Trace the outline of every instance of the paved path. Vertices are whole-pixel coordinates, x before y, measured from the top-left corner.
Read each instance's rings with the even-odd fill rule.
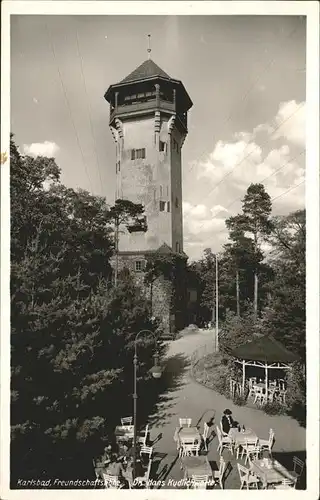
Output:
[[[293,452],[302,455],[305,449],[305,430],[294,420],[286,416],[266,416],[262,411],[250,408],[234,406],[230,400],[219,394],[195,382],[190,375],[190,357],[195,350],[204,345],[211,346],[214,341],[214,331],[200,331],[185,335],[179,339],[168,343],[167,364],[167,375],[170,379],[175,377],[180,376],[179,384],[166,394],[166,399],[158,404],[157,414],[150,416],[151,430],[151,440],[158,440],[154,445],[155,451],[161,459],[158,465],[157,474],[168,482],[169,477],[177,479],[182,477],[177,456],[176,444],[173,440],[174,433],[177,426],[179,417],[191,417],[193,422],[199,424],[203,431],[203,422],[209,420],[215,411],[215,422],[218,423],[225,408],[230,408],[236,420],[245,425],[245,427],[254,429],[258,436],[266,439],[270,428],[274,429],[276,439],[273,452],[279,452],[279,460],[287,454],[291,462]],[[239,488],[238,474],[233,456],[228,456],[234,469],[226,481],[226,488]],[[208,457],[210,461],[216,461],[218,457],[217,450],[217,437],[215,437],[210,444]],[[157,416],[161,418],[157,423]]]

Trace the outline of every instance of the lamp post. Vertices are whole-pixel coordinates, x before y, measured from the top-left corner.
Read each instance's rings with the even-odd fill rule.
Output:
[[[216,253],[215,258],[215,262],[216,266],[215,273],[215,288],[216,292],[215,294],[216,302],[215,309],[216,313],[215,330],[215,350],[218,351],[219,347],[219,340],[218,336],[219,326],[219,305],[218,284],[218,256]]]
[[[138,362],[137,349],[137,341],[140,335],[144,333],[152,334],[156,346],[157,344],[157,339],[155,335],[152,331],[148,330],[141,330],[136,336],[134,343],[134,356],[133,360],[134,370],[134,382],[133,405],[133,419],[134,427],[133,450],[133,479],[137,478],[136,477],[136,456],[137,434],[137,401],[138,397],[137,392],[137,366]],[[155,379],[161,378],[162,372],[161,368],[159,365],[159,354],[157,349],[154,355],[154,365],[150,371]]]

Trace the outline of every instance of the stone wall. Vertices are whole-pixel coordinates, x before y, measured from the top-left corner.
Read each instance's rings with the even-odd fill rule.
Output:
[[[145,258],[143,253],[137,253],[135,254],[120,254],[118,258],[118,273],[125,269],[125,268],[129,270],[138,286],[141,287],[146,299],[150,301],[150,306],[151,308],[150,315],[155,317],[161,320],[162,328],[165,333],[174,333],[175,329],[175,323],[172,314],[172,298],[173,292],[171,283],[161,277],[157,278],[152,285],[146,285],[144,281],[145,273],[142,271],[137,272],[135,269],[135,262],[138,260],[143,261]],[[115,264],[115,256],[111,260],[111,264],[114,270]]]

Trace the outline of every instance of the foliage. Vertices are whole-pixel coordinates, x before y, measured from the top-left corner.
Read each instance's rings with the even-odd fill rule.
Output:
[[[121,281],[116,289],[111,287],[109,261],[113,248],[110,238],[110,216],[104,199],[82,191],[75,191],[62,185],[59,179],[59,170],[53,159],[20,156],[12,138],[11,145],[11,207],[12,227],[11,254],[11,470],[13,486],[17,478],[64,477],[87,477],[92,457],[111,434],[121,415],[132,412],[132,360],[135,335],[142,329],[154,329],[149,317],[148,304],[129,276]],[[140,390],[145,390],[152,383],[148,374],[154,349],[154,339],[145,335],[138,345]]]
[[[228,353],[235,348],[248,341],[252,340],[259,331],[255,322],[252,305],[250,304],[246,304],[246,308],[243,312],[243,315],[239,318],[233,311],[227,311],[224,325],[219,337],[219,343],[221,351],[225,353]]]
[[[305,314],[306,290],[305,247],[305,211],[297,211],[287,216],[279,217],[274,221],[273,243],[274,253],[271,263],[275,271],[275,275],[272,287],[272,294],[268,305],[262,317],[262,327],[266,333],[272,334],[290,350],[298,354],[303,362],[305,361],[306,324]]]
[[[207,355],[199,361],[195,367],[194,374],[196,380],[202,383],[221,394],[226,394],[229,389],[229,380],[230,376],[228,358],[220,353],[213,353]]]
[[[272,402],[268,402],[264,404],[261,408],[266,414],[271,415],[281,415],[285,414],[286,411],[284,406],[280,402],[274,401]]]
[[[298,420],[301,425],[306,426],[306,379],[305,366],[301,362],[297,362],[292,365],[292,369],[288,371],[287,378],[287,390],[286,399],[287,409],[288,413]]]
[[[233,403],[237,406],[245,406],[247,403],[247,398],[245,396],[241,395],[240,395],[236,393],[233,398]]]
[[[114,221],[116,225],[119,225],[127,222],[132,219],[138,221],[139,221],[139,216],[142,216],[144,213],[144,208],[142,204],[137,204],[128,200],[121,199],[117,199],[114,206],[110,207],[109,214],[110,219]]]
[[[271,232],[272,228],[271,214],[272,206],[270,197],[262,184],[251,184],[248,188],[245,196],[243,200],[242,213],[231,217],[226,220],[226,225],[229,230],[229,236],[233,243],[228,249],[236,269],[242,269],[245,265],[245,269],[249,269],[249,272],[253,272],[256,283],[259,272],[259,266],[263,259],[263,255],[261,251],[261,244]],[[256,316],[258,309],[258,289],[254,286],[254,311]]]

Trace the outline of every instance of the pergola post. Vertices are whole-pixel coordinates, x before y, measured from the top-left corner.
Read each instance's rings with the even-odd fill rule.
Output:
[[[242,375],[242,395],[244,395],[245,385],[245,361],[243,358],[242,363],[243,372]]]
[[[266,403],[268,400],[268,365],[266,362],[265,367],[265,382],[266,398]]]

